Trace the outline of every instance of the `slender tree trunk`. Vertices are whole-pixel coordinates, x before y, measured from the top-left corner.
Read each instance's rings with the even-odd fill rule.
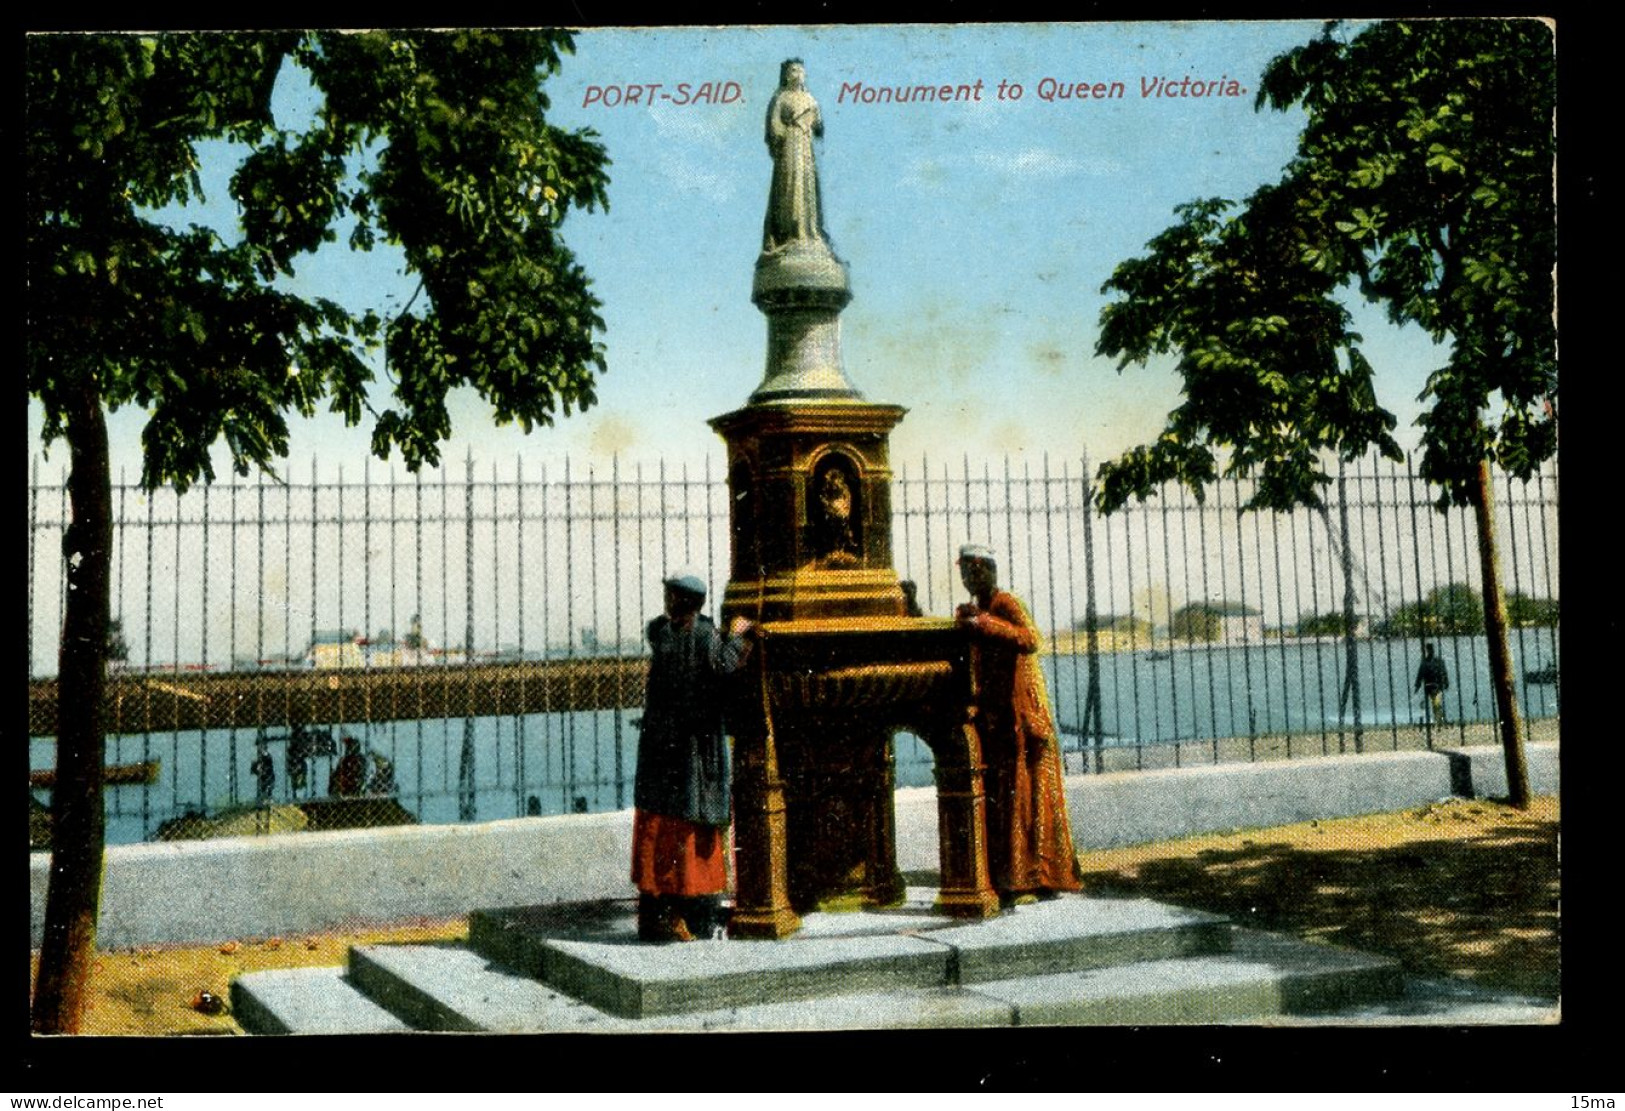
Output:
[[[52,793],[53,836],[40,965],[32,1006],[32,1031],[43,1034],[78,1033],[94,956],[105,839],[103,788],[105,744],[103,714],[105,692],[112,526],[107,432],[98,389],[92,384],[74,398],[65,428],[70,450],[69,496],[72,514],[63,539],[67,573],[67,595],[59,661],[59,688],[55,786]]]
[[[1516,698],[1507,633],[1507,621],[1505,601],[1500,582],[1499,562],[1493,528],[1493,496],[1489,461],[1485,459],[1479,461],[1474,501],[1484,600],[1485,624],[1492,684],[1494,690],[1505,762],[1510,805],[1520,809],[1527,808],[1531,799],[1522,735],[1522,721]]]
[[[1355,596],[1353,580],[1353,557],[1349,526],[1348,501],[1344,466],[1340,461],[1338,481],[1341,557],[1341,570],[1344,587],[1343,603],[1345,658],[1345,681],[1342,693],[1340,710],[1352,703],[1353,734],[1355,753],[1363,753],[1363,736],[1357,648],[1355,638]],[[1339,734],[1340,749],[1342,733],[1340,725]]]

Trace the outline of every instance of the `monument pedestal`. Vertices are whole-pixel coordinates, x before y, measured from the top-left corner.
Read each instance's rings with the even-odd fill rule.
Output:
[[[852,298],[849,274],[827,239],[812,143],[823,127],[801,63],[791,59],[781,69],[781,84],[768,109],[766,138],[774,165],[762,246],[753,274],[752,299],[768,319],[765,375],[745,406],[709,422],[727,443],[732,569],[720,613],[724,625],[745,616],[763,630],[749,672],[731,684],[726,725],[733,738],[736,899],[731,931],[737,937],[783,938],[799,928],[801,914],[828,903],[890,906],[904,895],[895,859],[891,738],[899,728],[916,732],[936,753],[940,785],[943,881],[939,905],[955,915],[986,916],[998,911],[987,873],[982,765],[966,639],[950,622],[910,620],[892,558],[889,435],[906,410],[866,401],[844,376],[838,315]]]
[[[904,601],[892,560],[889,434],[905,413],[902,407],[851,400],[753,404],[709,422],[728,445],[732,571],[723,602],[723,621],[742,615],[756,622],[867,616],[894,617],[904,613]]]

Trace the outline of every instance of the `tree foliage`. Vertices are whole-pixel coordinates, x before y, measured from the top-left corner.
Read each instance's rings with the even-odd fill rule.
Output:
[[[115,617],[108,621],[106,647],[108,661],[127,661],[129,649],[123,630],[121,617]]]
[[[286,413],[313,415],[321,403],[356,424],[368,405],[366,348],[381,343],[394,384],[389,404],[377,414],[372,446],[381,456],[398,447],[410,469],[438,460],[437,444],[451,432],[444,400],[454,386],[471,386],[494,405],[498,420],[532,428],[594,401],[593,372],[604,369],[597,300],[558,232],[570,208],[605,204],[607,158],[590,133],[570,133],[546,123],[542,83],[572,44],[563,32],[461,33],[46,35],[30,38],[26,53],[28,384],[44,405],[46,442],[63,434],[64,395],[92,380],[109,409],[134,404],[146,408],[143,481],[150,487],[214,478],[209,449],[223,438],[238,473],[272,465],[287,449]],[[343,232],[354,249],[397,244],[423,293],[393,320],[299,293],[292,280],[302,259]],[[242,234],[233,241],[197,224],[179,231],[152,217],[155,208],[202,198],[200,143],[230,139],[242,159],[230,183]],[[271,89],[289,64],[302,68],[321,95],[321,109],[308,128],[281,128],[271,109]]]
[[[322,403],[354,425],[370,407],[368,348],[381,347],[393,387],[375,421],[371,447],[382,457],[399,448],[409,470],[438,461],[438,443],[451,432],[445,398],[454,387],[471,387],[525,431],[594,402],[593,376],[604,369],[597,300],[558,231],[569,210],[605,204],[607,157],[591,132],[567,132],[547,123],[543,83],[573,44],[565,32],[275,33],[31,36],[25,48],[26,381],[44,409],[44,440],[67,439],[72,520],[64,535],[67,583],[58,690],[57,785],[53,792],[53,848],[32,1027],[50,1034],[77,1030],[95,935],[104,840],[102,708],[110,641],[108,584],[112,539],[105,407],[145,409],[142,482],[149,488],[214,479],[210,450],[223,440],[237,474],[271,466],[288,451],[287,414],[313,415]],[[299,265],[342,234],[355,251],[394,244],[421,285],[406,307],[391,317],[300,292]],[[201,198],[204,150],[239,158],[229,186],[241,233],[231,238],[197,224],[175,229],[155,211]],[[291,66],[305,74],[321,103],[309,125],[289,127],[273,112],[272,91]]]
[[[1553,284],[1556,261],[1553,119],[1556,79],[1552,29],[1538,20],[1455,19],[1378,23],[1351,37],[1333,23],[1317,39],[1274,60],[1263,74],[1258,100],[1280,110],[1300,104],[1310,117],[1287,175],[1305,190],[1300,217],[1318,245],[1307,260],[1323,272],[1349,277],[1397,323],[1414,323],[1448,348],[1447,362],[1431,374],[1424,391],[1422,475],[1458,504],[1470,504],[1478,461],[1490,457],[1521,478],[1556,451],[1556,417],[1544,405],[1557,394]],[[1479,415],[1493,406],[1499,410],[1487,425]]]
[[[1139,639],[1149,639],[1153,631],[1152,623],[1144,618],[1129,614],[1130,615],[1104,615],[1096,619],[1096,630],[1102,632],[1108,632],[1121,636]],[[1075,624],[1075,629],[1080,632],[1088,631],[1088,619],[1080,619]]]
[[[1222,637],[1224,628],[1224,617],[1210,606],[1198,603],[1185,606],[1173,614],[1169,623],[1169,635],[1174,638],[1195,641],[1217,641]]]
[[[1330,611],[1321,613],[1306,613],[1299,618],[1295,628],[1296,635],[1308,637],[1346,636],[1353,627],[1357,632],[1359,621],[1357,617],[1352,626],[1344,613],[1340,611]]]
[[[1394,418],[1376,405],[1371,367],[1362,354],[1346,308],[1335,298],[1336,279],[1306,263],[1307,240],[1291,219],[1298,202],[1289,187],[1265,187],[1234,215],[1231,202],[1211,198],[1178,207],[1179,221],[1150,242],[1151,254],[1121,264],[1103,289],[1126,296],[1103,310],[1098,351],[1120,357],[1119,367],[1175,352],[1185,398],[1155,443],[1136,448],[1101,468],[1101,504],[1111,510],[1133,497],[1145,499],[1166,481],[1182,481],[1200,498],[1217,475],[1215,449],[1231,452],[1225,474],[1257,474],[1258,484],[1248,506],[1280,509],[1299,504],[1321,505],[1319,488],[1330,481],[1319,459],[1323,449],[1334,449],[1352,461],[1374,445],[1391,458],[1401,454],[1391,435]]]
[[[1423,601],[1399,606],[1378,625],[1376,634],[1387,637],[1411,637],[1441,635],[1468,635],[1484,632],[1484,605],[1480,594],[1465,583],[1452,583],[1431,590]]]
[[[1103,311],[1098,351],[1127,366],[1173,352],[1187,395],[1158,440],[1102,467],[1101,504],[1108,510],[1175,480],[1198,491],[1216,475],[1216,453],[1229,452],[1225,474],[1257,474],[1260,489],[1248,505],[1275,508],[1316,503],[1328,478],[1320,460],[1323,449],[1350,459],[1372,447],[1394,457],[1393,417],[1375,402],[1370,372],[1341,304],[1346,286],[1385,307],[1391,321],[1416,324],[1448,349],[1447,363],[1430,374],[1424,393],[1422,476],[1442,487],[1444,500],[1470,503],[1478,462],[1489,456],[1522,477],[1555,452],[1554,208],[1552,175],[1555,72],[1550,29],[1538,20],[1450,20],[1379,22],[1356,33],[1329,23],[1314,40],[1273,60],[1262,76],[1258,104],[1306,110],[1307,123],[1281,181],[1259,190],[1236,211],[1224,200],[1195,201],[1176,210],[1180,220],[1149,244],[1150,254],[1121,264],[1103,289],[1124,295]],[[1480,417],[1494,402],[1499,414],[1487,425]]]
[[[1375,402],[1369,368],[1339,311],[1345,286],[1384,307],[1391,322],[1416,324],[1447,350],[1446,362],[1429,375],[1423,394],[1421,475],[1440,488],[1439,506],[1473,506],[1485,595],[1482,615],[1512,804],[1526,806],[1529,794],[1494,537],[1490,459],[1524,479],[1556,451],[1554,124],[1555,70],[1551,29],[1535,19],[1439,19],[1375,23],[1355,33],[1333,22],[1311,41],[1272,60],[1262,76],[1256,106],[1303,109],[1308,119],[1281,181],[1258,191],[1234,214],[1219,220],[1227,202],[1205,201],[1179,208],[1180,222],[1150,243],[1151,255],[1122,264],[1104,287],[1127,298],[1104,309],[1098,353],[1119,356],[1121,366],[1176,352],[1187,395],[1158,440],[1102,466],[1099,504],[1109,510],[1175,480],[1201,490],[1216,474],[1216,452],[1228,452],[1226,473],[1259,477],[1251,508],[1319,504],[1327,450],[1349,459],[1372,447],[1393,458],[1393,416]],[[1350,643],[1348,690],[1357,661]]]
[[[1555,599],[1531,596],[1518,591],[1512,591],[1507,596],[1508,624],[1514,627],[1556,627],[1560,622],[1560,603]]]

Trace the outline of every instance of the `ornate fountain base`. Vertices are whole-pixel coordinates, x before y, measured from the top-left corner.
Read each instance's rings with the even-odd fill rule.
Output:
[[[980,740],[973,726],[974,690],[967,642],[949,620],[862,618],[766,623],[751,672],[742,679],[729,710],[730,731],[734,734],[736,895],[732,934],[742,938],[783,938],[799,929],[800,915],[822,904],[854,897],[866,906],[893,905],[903,897],[903,883],[896,866],[890,740],[895,730],[908,729],[926,742],[935,755],[939,804],[940,911],[967,917],[990,917],[999,909],[986,866],[986,820]]]

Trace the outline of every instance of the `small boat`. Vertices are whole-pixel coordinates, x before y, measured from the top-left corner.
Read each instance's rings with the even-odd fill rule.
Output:
[[[150,760],[131,764],[107,765],[104,769],[104,781],[106,785],[152,785],[159,779],[160,761]],[[56,769],[50,768],[29,771],[29,786],[35,789],[49,789],[55,786]]]
[[[302,831],[308,827],[308,817],[297,805],[285,804],[260,807],[249,804],[240,804],[211,816],[194,810],[162,822],[149,839],[161,841],[197,840],[237,836],[249,836]]]
[[[228,807],[212,815],[192,811],[163,822],[149,839],[161,841],[192,840],[311,831],[366,828],[419,824],[420,819],[392,796],[379,795],[339,796],[303,800],[298,802],[258,804],[244,802]]]
[[[1541,667],[1525,670],[1524,675],[1526,682],[1536,685],[1552,685],[1557,682],[1558,670],[1555,664],[1547,664]]]
[[[1150,661],[1159,662],[1167,661],[1173,659],[1173,652],[1170,650],[1151,650],[1146,653],[1145,658]]]

